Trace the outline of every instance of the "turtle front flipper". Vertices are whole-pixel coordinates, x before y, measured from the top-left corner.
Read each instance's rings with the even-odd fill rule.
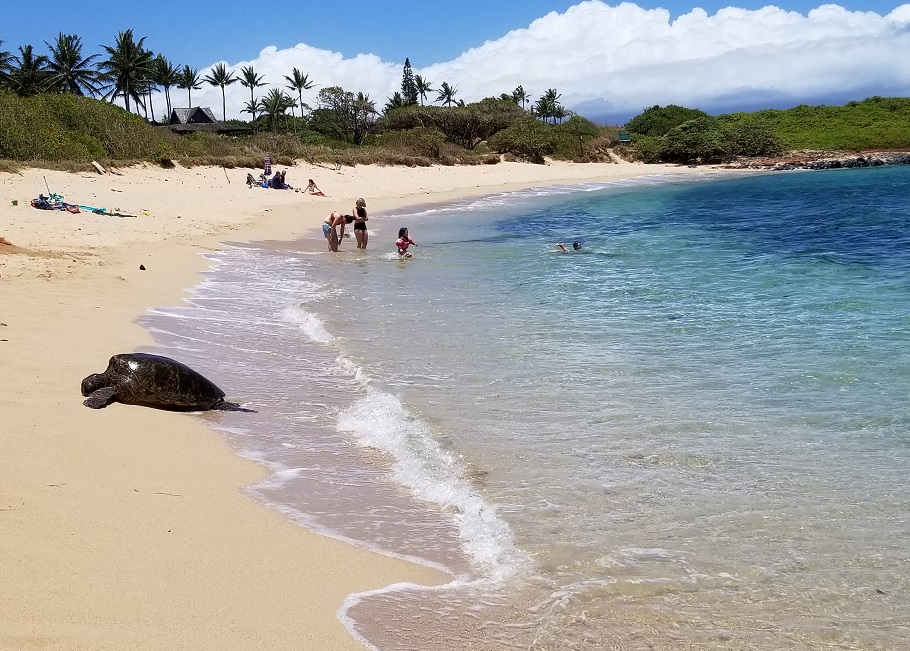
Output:
[[[110,386],[94,390],[83,403],[86,406],[95,409],[99,409],[104,407],[110,403],[115,393],[115,388]]]

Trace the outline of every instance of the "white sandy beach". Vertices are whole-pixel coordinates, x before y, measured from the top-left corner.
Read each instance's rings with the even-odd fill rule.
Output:
[[[0,238],[0,300],[0,556],[0,648],[50,650],[363,649],[335,615],[347,595],[403,581],[431,584],[447,579],[436,571],[377,554],[304,530],[238,491],[265,475],[263,467],[235,455],[208,424],[219,414],[182,414],[119,404],[100,410],[84,408],[78,386],[85,375],[103,371],[111,355],[154,343],[134,319],[151,306],[178,304],[208,263],[201,253],[217,249],[222,242],[305,237],[322,241],[319,224],[332,209],[350,213],[357,196],[366,198],[370,211],[387,213],[407,205],[450,200],[542,185],[616,180],[642,175],[703,173],[690,168],[635,164],[503,163],[491,166],[410,168],[366,166],[335,171],[302,163],[288,169],[288,183],[303,187],[311,176],[328,197],[245,186],[246,169],[134,167],[102,175],[28,169],[19,174],[0,173]],[[63,194],[67,202],[106,208],[129,217],[36,210],[28,202],[47,190]],[[371,248],[391,248],[391,243],[371,241]]]

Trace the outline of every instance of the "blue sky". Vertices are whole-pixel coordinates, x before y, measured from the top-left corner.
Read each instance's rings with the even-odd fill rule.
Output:
[[[835,9],[805,0],[786,0],[764,10],[766,2],[742,0],[708,2],[640,0],[633,4],[611,5],[599,0],[398,1],[334,0],[317,4],[300,2],[138,3],[108,0],[38,0],[5,12],[0,31],[3,48],[15,53],[19,45],[30,43],[41,53],[59,31],[81,35],[87,53],[101,52],[101,44],[112,44],[118,31],[130,28],[152,49],[179,65],[188,64],[203,71],[221,60],[231,68],[252,64],[270,83],[284,87],[283,76],[297,66],[319,85],[303,100],[313,106],[318,87],[333,85],[367,93],[381,106],[400,85],[401,65],[408,56],[416,72],[438,85],[444,80],[459,89],[458,98],[470,101],[512,90],[520,83],[535,99],[549,88],[557,88],[566,106],[600,122],[620,123],[649,105],[675,103],[715,112],[863,99],[870,95],[910,95],[910,67],[902,63],[910,49],[910,6],[882,0],[842,0]],[[228,88],[228,117],[238,117],[248,91],[237,84]],[[193,93],[193,104],[209,105],[220,115],[220,90],[207,87]]]

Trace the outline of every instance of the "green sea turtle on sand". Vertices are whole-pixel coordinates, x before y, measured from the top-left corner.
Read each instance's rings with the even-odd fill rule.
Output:
[[[143,353],[115,354],[104,373],[90,375],[83,380],[81,386],[82,395],[87,397],[83,404],[95,409],[103,408],[112,402],[145,406],[168,410],[185,411],[211,410],[252,411],[234,403],[224,401],[225,394],[219,387],[196,371],[177,361],[167,357]]]

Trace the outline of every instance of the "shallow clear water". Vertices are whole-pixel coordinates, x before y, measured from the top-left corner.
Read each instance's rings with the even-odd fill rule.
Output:
[[[900,649],[910,635],[910,492],[904,480],[910,460],[910,352],[910,209],[910,168],[896,168],[686,179],[668,177],[530,191],[371,219],[371,250],[328,256],[320,239],[232,248],[214,256],[217,262],[186,307],[157,310],[142,320],[158,335],[159,351],[189,362],[259,414],[207,414],[239,451],[272,467],[275,476],[250,492],[308,527],[452,571],[454,584],[435,590],[394,589],[352,599],[347,612],[351,629],[379,649]],[[400,225],[420,244],[407,262],[391,254]],[[583,242],[579,253],[553,253],[553,242]]]

